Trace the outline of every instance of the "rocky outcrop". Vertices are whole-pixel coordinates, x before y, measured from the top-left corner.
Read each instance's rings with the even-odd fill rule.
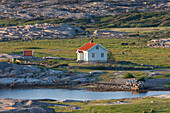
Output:
[[[10,27],[0,28],[0,35],[2,40],[13,39],[23,39],[21,40],[34,39],[55,38],[68,38],[76,35],[85,32],[85,31],[78,27],[70,25],[64,24],[62,24],[62,23],[58,25],[56,24],[51,24],[45,23],[43,24],[28,25],[22,26],[14,26]]]
[[[55,113],[54,109],[48,108],[34,107],[30,107],[32,108],[21,108],[13,109],[13,108],[11,109],[7,108],[9,109],[0,110],[0,113]]]
[[[6,68],[10,66],[11,65],[5,62],[0,62],[0,70],[2,71],[0,71],[1,73],[4,69],[4,72]]]
[[[48,108],[48,106],[55,106],[68,107],[74,110],[81,109],[81,107],[69,105],[63,104],[54,104],[43,102],[39,102],[42,101],[47,101],[50,99],[38,100],[24,100],[20,99],[22,100],[15,99],[1,98],[0,101],[0,113],[55,113],[55,110],[52,108]],[[70,100],[69,102],[76,102],[76,101]],[[81,101],[77,101],[78,102],[82,102]],[[55,101],[54,99],[53,101]]]
[[[139,0],[18,0],[1,0],[0,3],[0,10],[1,12],[0,17],[13,18],[31,19],[33,18],[40,17],[61,18],[85,18],[96,15],[96,16],[100,15],[101,16],[108,15],[112,15],[116,14],[129,12],[132,10],[137,9],[137,11],[144,12],[151,11],[155,12],[162,11],[168,11],[169,4],[168,0],[147,0],[143,1]]]
[[[0,99],[0,113],[55,113],[55,110],[51,108],[46,108],[42,106],[46,106],[50,105],[48,103],[40,102],[33,100],[24,100],[8,99]]]
[[[27,65],[29,66],[23,66],[15,64],[3,62],[0,62],[0,86],[3,87],[16,87],[35,86],[52,86],[71,85],[76,85],[78,84],[91,82],[95,81],[97,77],[93,76],[89,76],[92,74],[86,73],[72,73],[56,70],[49,69],[47,68],[41,69],[35,66]]]
[[[156,48],[160,48],[158,47],[163,48],[170,48],[170,38],[163,38],[159,39],[152,39],[150,42],[149,40],[147,46],[149,47]]]

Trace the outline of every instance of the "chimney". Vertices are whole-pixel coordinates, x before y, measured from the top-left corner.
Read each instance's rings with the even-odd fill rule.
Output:
[[[94,43],[93,42],[93,40],[90,40],[90,44]]]

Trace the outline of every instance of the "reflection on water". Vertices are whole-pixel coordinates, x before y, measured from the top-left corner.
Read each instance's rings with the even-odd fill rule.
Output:
[[[66,99],[75,100],[97,100],[116,99],[129,98],[140,97],[156,95],[170,94],[170,91],[157,91],[139,92],[122,91],[112,92],[96,92],[84,90],[77,90],[59,89],[1,89],[0,92],[0,98],[5,98],[22,99],[51,99],[62,100]]]
[[[133,94],[146,93],[149,91],[132,91]]]

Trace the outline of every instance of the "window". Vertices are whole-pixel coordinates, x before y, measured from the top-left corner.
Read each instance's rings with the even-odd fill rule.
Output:
[[[97,45],[96,49],[98,50],[99,48]]]
[[[104,53],[101,53],[101,57],[104,57]]]
[[[96,57],[95,56],[95,53],[92,53],[92,58]]]

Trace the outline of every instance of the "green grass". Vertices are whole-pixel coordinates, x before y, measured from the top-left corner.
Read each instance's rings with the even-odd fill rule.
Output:
[[[139,27],[157,27],[168,26],[170,25],[169,21],[168,21],[170,17],[168,12],[146,12],[148,13],[141,12],[143,13],[135,12],[128,12],[130,13],[125,13],[120,15],[110,16],[101,16],[93,18],[96,20],[96,21],[94,25],[98,28],[120,28],[124,27],[128,28]]]
[[[163,85],[167,88],[170,88],[170,82],[165,82],[164,84],[166,85]]]
[[[82,23],[77,25],[77,26],[82,27],[88,23],[90,23],[90,19],[89,18],[75,19],[69,19],[71,18],[67,19],[51,18],[43,17],[45,18],[36,17],[38,18],[30,19],[11,19],[7,18],[3,19],[0,19],[0,27],[16,26],[23,25],[35,24],[40,23],[48,23],[55,24],[66,23],[70,24],[75,23]]]
[[[150,113],[152,109],[154,112],[155,113],[169,113],[170,111],[170,107],[169,109],[170,103],[170,99],[162,98],[145,98],[143,99],[121,99],[121,100],[130,102],[128,103],[130,104],[116,105],[90,105],[93,103],[111,103],[119,100],[98,100],[90,102],[85,102],[79,103],[81,102],[65,103],[67,104],[82,107],[82,109],[78,110],[73,110],[68,107],[64,108],[58,107],[53,107],[51,108],[55,108],[56,112],[60,112],[81,113],[142,113],[144,111],[148,113]],[[150,101],[154,101],[153,103]]]
[[[118,73],[118,71],[114,71],[110,70],[108,71],[104,70],[100,70],[108,73],[101,74],[100,79],[104,81],[111,81],[113,79],[118,78],[120,78],[113,73]],[[146,78],[150,78],[147,76],[150,75],[146,72],[142,71],[125,71],[125,73],[121,73],[118,75],[127,75],[125,74],[130,73],[134,75],[134,77],[138,79],[142,77]],[[165,72],[161,71],[158,73],[162,73],[162,75],[156,75],[153,77],[151,77],[155,79],[162,78],[170,78],[170,77],[166,76],[169,74],[170,74],[170,72]],[[89,72],[92,70],[87,70],[85,71],[84,69],[84,72]],[[83,70],[77,70],[77,71],[81,72]],[[165,85],[170,85],[170,84],[165,83]]]
[[[117,39],[99,38],[97,39],[93,39],[94,41],[95,42],[100,44],[105,47],[112,52],[114,57],[116,61],[122,61],[122,60],[126,61],[130,61],[134,63],[140,63],[153,65],[157,65],[163,67],[170,67],[170,58],[169,60],[170,53],[170,49],[168,48],[150,48],[146,47],[148,39],[144,38],[124,39]],[[34,55],[38,57],[42,57],[51,56],[60,57],[71,58],[75,59],[77,57],[76,52],[77,49],[86,43],[89,42],[90,39],[85,38],[81,39],[66,39],[46,40],[35,40],[26,42],[18,41],[0,42],[0,53],[20,54],[22,54],[22,51],[28,49],[34,49],[35,53]],[[121,43],[127,43],[131,44],[129,43],[135,42],[135,45],[125,45],[126,46],[121,45]],[[122,51],[126,53],[123,55],[119,54],[121,53]]]

